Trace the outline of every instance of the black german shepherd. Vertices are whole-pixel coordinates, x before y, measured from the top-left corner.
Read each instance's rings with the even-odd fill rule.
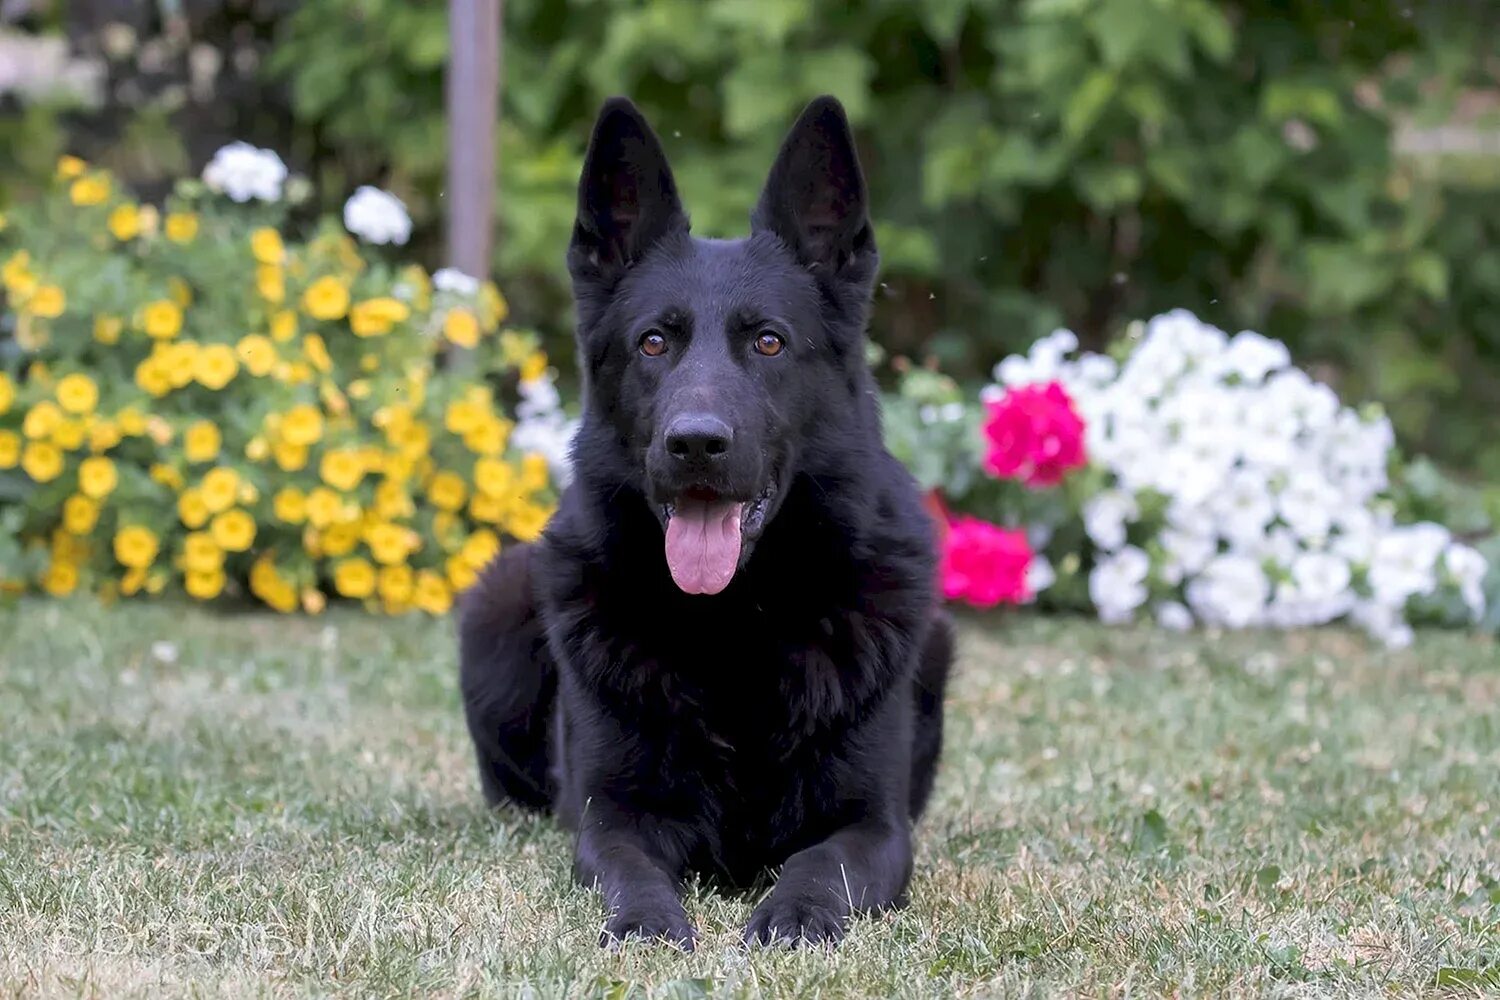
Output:
[[[690,871],[729,887],[747,887],[779,865],[780,877],[749,919],[746,942],[836,941],[853,914],[902,904],[912,869],[911,827],[929,797],[942,736],[942,702],[953,642],[936,600],[934,532],[913,480],[883,446],[876,388],[865,362],[864,327],[878,261],[861,170],[842,106],[826,96],[807,107],[778,154],[744,240],[693,238],[661,145],[635,106],[620,98],[604,104],[587,150],[568,261],[578,310],[577,344],[586,406],[573,447],[574,479],[540,542],[504,551],[461,602],[461,688],[487,799],[555,811],[577,832],[575,875],[601,890],[609,908],[603,943],[638,934],[691,946],[696,936],[679,897]]]

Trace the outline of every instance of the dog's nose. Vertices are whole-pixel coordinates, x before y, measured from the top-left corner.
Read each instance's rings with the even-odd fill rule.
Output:
[[[696,464],[711,463],[722,459],[727,453],[733,438],[733,429],[722,420],[712,414],[690,413],[674,417],[666,429],[665,442],[667,452],[677,461]]]

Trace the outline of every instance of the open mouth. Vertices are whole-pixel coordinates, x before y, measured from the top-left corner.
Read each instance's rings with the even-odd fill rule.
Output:
[[[689,594],[717,594],[727,587],[740,563],[745,541],[753,541],[762,530],[775,488],[769,486],[750,501],[731,500],[706,490],[689,490],[670,503],[661,506],[666,529],[665,555],[673,580],[682,591]]]

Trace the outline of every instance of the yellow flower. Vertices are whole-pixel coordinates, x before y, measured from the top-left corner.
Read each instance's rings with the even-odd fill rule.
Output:
[[[0,414],[8,412],[14,402],[16,395],[16,388],[9,375],[5,371],[0,371]]]
[[[185,244],[192,242],[196,238],[199,228],[199,219],[194,213],[174,213],[167,215],[165,222],[165,233],[168,239],[176,243]]]
[[[145,358],[137,367],[135,373],[135,382],[139,388],[158,399],[172,390],[172,383],[163,358],[156,356]]]
[[[357,336],[367,337],[389,333],[395,323],[405,321],[410,315],[410,308],[399,300],[389,297],[382,297],[359,302],[350,311],[350,327]]]
[[[82,446],[87,432],[86,426],[82,421],[75,419],[62,421],[52,433],[52,442],[66,451],[77,450]]]
[[[106,345],[113,345],[118,342],[123,325],[122,320],[118,317],[106,314],[100,314],[95,317],[93,331],[94,338],[100,343]]]
[[[365,541],[376,561],[386,565],[403,564],[413,548],[416,538],[410,530],[389,522],[382,522],[371,526],[365,533]]]
[[[348,311],[350,299],[349,291],[342,282],[332,277],[325,277],[317,280],[305,291],[302,301],[303,309],[316,320],[336,320],[342,318]]]
[[[444,426],[451,433],[465,435],[480,426],[489,415],[487,405],[481,401],[470,399],[461,399],[450,403],[446,409]]]
[[[157,555],[159,543],[155,534],[145,527],[139,526],[127,526],[119,529],[114,537],[113,546],[114,554],[117,561],[128,568],[143,569],[151,565]]]
[[[374,591],[376,580],[376,572],[369,562],[361,558],[344,559],[336,564],[334,570],[334,586],[338,593],[345,597],[359,599],[369,597]]]
[[[73,593],[78,584],[78,570],[76,566],[68,562],[53,559],[42,579],[42,587],[50,596],[63,597]]]
[[[272,339],[279,343],[286,343],[295,337],[297,332],[297,317],[295,312],[291,310],[280,310],[271,317],[270,330]]]
[[[147,428],[146,416],[134,407],[128,407],[117,413],[117,420],[121,430],[125,435],[134,437],[144,434]]]
[[[190,463],[199,463],[211,461],[217,457],[222,445],[221,433],[215,424],[206,420],[199,420],[190,426],[185,433],[183,441],[185,456]]]
[[[141,324],[150,337],[160,340],[172,339],[180,333],[183,323],[183,313],[177,303],[169,299],[155,300],[143,308],[141,316]]]
[[[106,419],[101,419],[91,425],[88,429],[90,449],[96,453],[101,453],[114,447],[120,443],[122,436],[119,426],[113,421]]]
[[[530,502],[514,505],[511,509],[505,527],[513,537],[522,542],[534,541],[541,534],[551,514],[551,510]]]
[[[190,286],[181,278],[174,276],[168,278],[169,296],[181,309],[185,310],[193,303],[193,294]]]
[[[111,186],[107,176],[97,174],[93,176],[80,177],[72,182],[70,189],[70,198],[73,204],[79,206],[92,206],[100,204],[109,197]]]
[[[255,522],[249,513],[241,509],[235,508],[219,514],[211,521],[210,530],[213,541],[226,551],[233,552],[243,552],[253,543],[256,532]]]
[[[252,376],[261,377],[270,372],[276,361],[276,353],[273,345],[267,337],[259,334],[250,334],[241,338],[235,349],[237,356]]]
[[[284,262],[286,255],[283,240],[278,231],[269,227],[261,227],[251,233],[251,245],[253,256],[259,263],[267,265],[279,265]]]
[[[387,479],[376,488],[375,499],[375,512],[379,517],[390,520],[412,516],[414,508],[410,497],[398,481]]]
[[[461,509],[465,501],[467,493],[463,479],[453,472],[440,472],[432,478],[428,485],[428,497],[434,505],[445,511],[455,511]]]
[[[118,473],[112,460],[103,456],[95,456],[84,460],[79,467],[79,488],[82,493],[95,499],[102,498],[114,490],[118,483]]]
[[[445,569],[450,586],[456,592],[460,592],[466,589],[476,581],[478,574],[459,556],[454,556],[445,561]]]
[[[299,525],[305,521],[307,514],[307,503],[305,495],[296,487],[288,486],[278,491],[273,498],[273,512],[276,518],[286,524]]]
[[[306,502],[306,519],[316,528],[325,528],[341,516],[343,504],[338,494],[325,487],[317,487],[308,494]]]
[[[194,342],[185,340],[176,342],[165,348],[162,356],[165,370],[170,383],[175,388],[181,388],[192,382],[199,352],[198,345]]]
[[[238,373],[239,365],[234,350],[226,344],[211,344],[204,347],[196,353],[193,365],[193,375],[200,384],[214,391],[224,388]]]
[[[306,588],[301,593],[301,602],[303,609],[307,614],[317,616],[326,608],[327,598],[320,590],[313,588]]]
[[[482,323],[485,329],[492,332],[506,319],[509,313],[507,301],[492,281],[486,281],[481,287],[479,302]]]
[[[285,413],[280,425],[280,438],[289,443],[303,446],[314,444],[321,438],[323,431],[323,418],[321,412],[310,404],[300,404]]]
[[[183,475],[175,467],[162,463],[154,463],[150,469],[150,475],[152,479],[174,491],[181,491],[184,485]]]
[[[519,377],[521,382],[533,382],[543,378],[547,372],[548,360],[545,354],[540,352],[535,352],[527,357],[522,363],[520,367]]]
[[[413,587],[413,572],[409,566],[383,566],[378,573],[378,589],[381,597],[388,605],[395,606],[403,605],[410,600]]]
[[[22,250],[14,253],[0,268],[0,282],[14,299],[23,300],[29,297],[35,290],[37,279],[30,269],[30,255],[28,251]]]
[[[50,437],[63,421],[64,417],[60,408],[50,400],[42,400],[33,405],[27,413],[23,423],[23,432],[27,438],[41,439]]]
[[[499,538],[494,532],[487,529],[482,529],[469,536],[463,544],[459,554],[464,563],[474,570],[482,569],[499,554],[501,546]]]
[[[21,437],[11,430],[0,429],[0,469],[7,469],[14,468],[20,461],[22,446]]]
[[[66,294],[59,286],[48,284],[38,287],[25,305],[26,310],[38,317],[50,319],[60,316],[66,308]]]
[[[285,280],[283,271],[279,266],[262,264],[256,267],[256,288],[261,297],[269,302],[279,304],[285,300]]]
[[[200,490],[204,504],[210,513],[219,513],[234,505],[239,489],[240,481],[238,474],[232,469],[220,466],[216,467],[205,474],[200,485]]]
[[[172,441],[174,432],[170,424],[159,416],[154,415],[148,418],[146,425],[147,435],[159,446],[164,446]]]
[[[519,485],[521,491],[526,494],[532,494],[546,487],[548,480],[549,469],[546,459],[542,455],[534,453],[528,453],[522,457]]]
[[[84,495],[74,494],[64,502],[62,523],[65,529],[74,535],[83,536],[92,531],[97,521],[99,510],[98,504],[92,499]]]
[[[432,615],[444,615],[452,608],[452,594],[443,578],[432,571],[422,570],[417,575],[413,599],[414,606]]]
[[[200,528],[207,523],[211,513],[201,491],[195,488],[182,492],[178,499],[178,509],[179,517],[183,524],[192,529]]]
[[[198,600],[205,601],[215,598],[222,592],[225,582],[225,575],[222,569],[216,569],[205,571],[189,570],[184,576],[184,588],[189,595]]]
[[[184,538],[183,565],[187,570],[197,572],[208,572],[221,569],[224,559],[224,552],[210,534],[202,531],[193,531]]]
[[[301,470],[306,466],[308,459],[308,449],[305,445],[294,444],[284,441],[277,441],[273,447],[273,455],[278,466],[284,471],[291,472]]]
[[[316,334],[309,334],[303,338],[303,353],[310,363],[319,371],[325,374],[332,370],[332,361],[323,338]]]
[[[321,545],[324,556],[337,557],[349,554],[358,543],[360,538],[360,530],[355,522],[330,525],[321,537]]]
[[[482,458],[476,461],[474,468],[474,482],[477,489],[488,496],[499,499],[508,498],[516,492],[515,470],[505,462],[494,458]]]
[[[469,516],[476,521],[488,524],[500,524],[508,510],[513,498],[500,499],[477,492],[471,498],[469,505]]]
[[[360,361],[360,366],[361,370],[367,373],[373,373],[379,369],[380,365],[380,359],[378,355],[371,353],[366,353],[361,356]]]
[[[56,175],[59,179],[70,180],[80,177],[85,171],[87,167],[86,162],[76,156],[64,155],[59,158],[56,167]]]
[[[484,421],[464,434],[464,444],[474,453],[485,456],[496,456],[504,450],[512,425],[510,421],[488,415]]]
[[[365,475],[363,462],[358,452],[350,449],[335,449],[325,453],[320,461],[319,473],[322,480],[335,488],[347,492],[356,488]]]
[[[461,347],[470,348],[477,346],[479,335],[479,324],[472,311],[456,306],[448,311],[443,322],[443,334],[451,342]]]
[[[107,228],[116,239],[123,242],[131,240],[140,234],[142,227],[140,210],[135,204],[125,203],[118,206],[111,211],[107,220]]]
[[[94,381],[85,374],[75,373],[63,377],[57,384],[55,393],[64,410],[77,414],[87,414],[94,409],[98,401],[98,388]]]

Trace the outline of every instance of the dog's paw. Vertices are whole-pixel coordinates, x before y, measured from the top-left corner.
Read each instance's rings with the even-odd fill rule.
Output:
[[[774,892],[754,910],[743,936],[747,945],[771,945],[834,944],[844,937],[847,927],[847,908],[840,901],[816,902],[796,894]]]
[[[675,911],[669,908],[623,907],[610,916],[600,937],[601,947],[615,947],[630,938],[660,941],[674,945],[686,951],[692,951],[696,942],[696,933],[681,906],[677,904]]]

